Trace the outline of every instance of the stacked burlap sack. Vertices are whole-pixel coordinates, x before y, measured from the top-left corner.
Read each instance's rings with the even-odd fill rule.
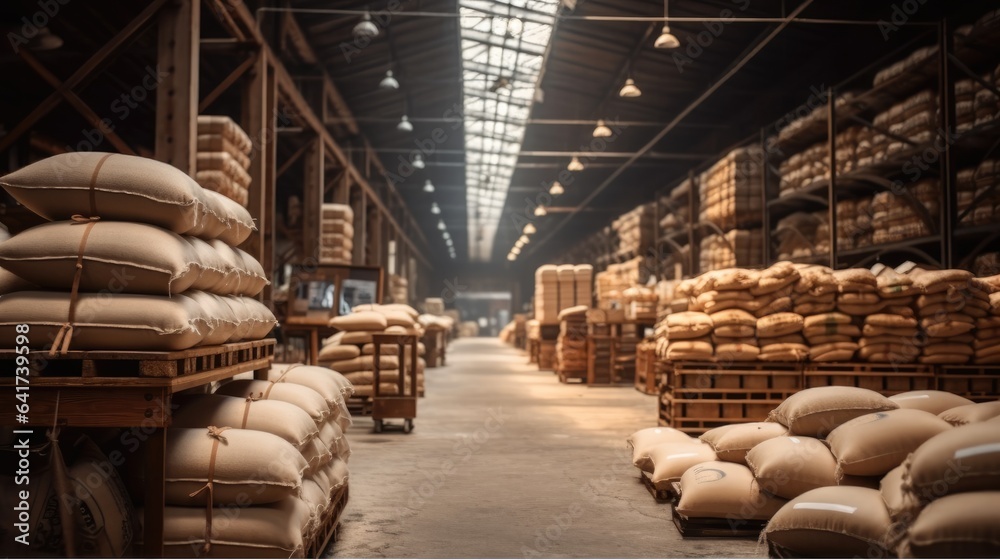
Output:
[[[668,234],[679,230],[685,228],[690,221],[691,217],[690,212],[689,198],[691,189],[691,181],[685,180],[671,191],[669,197],[661,197],[661,205],[667,210],[659,223],[661,234]]]
[[[567,264],[556,266],[558,286],[557,308],[556,306],[557,315],[563,310],[574,306],[576,301],[575,287],[576,285],[575,279],[574,266]]]
[[[654,227],[656,207],[653,203],[639,206],[615,219],[612,223],[612,229],[617,233],[618,241],[618,252],[623,253],[645,253],[648,248],[654,244]]]
[[[724,231],[759,224],[759,216],[762,209],[762,199],[763,179],[761,162],[764,161],[762,147],[755,145],[748,147],[735,149],[717,162],[700,176],[699,186],[700,194],[700,220],[712,222]]]
[[[556,369],[564,371],[585,371],[587,367],[587,336],[586,313],[589,307],[583,306],[575,306],[562,310],[559,315],[560,329],[556,345]]]
[[[559,290],[560,285],[558,271],[558,267],[554,265],[543,265],[536,270],[535,279],[534,311],[535,317],[541,324],[550,325],[558,323],[558,317],[560,301]]]
[[[324,537],[325,522],[335,505],[333,500],[348,483],[350,447],[343,431],[352,423],[344,401],[354,392],[349,382],[341,375],[327,368],[300,365],[274,365],[267,380],[254,380],[245,375],[221,386],[214,394],[181,396],[167,438],[165,470],[164,557],[304,557],[308,545]]]
[[[779,197],[788,196],[802,190],[806,190],[812,187],[817,182],[829,179],[828,146],[826,142],[814,144],[802,151],[792,155],[780,164],[779,168],[780,180],[780,188]]]
[[[693,312],[702,311],[709,314],[712,326],[711,339],[717,358],[730,361],[755,360],[760,351],[756,335],[756,318],[752,313],[759,308],[760,302],[753,293],[758,285],[760,275],[758,271],[730,268],[707,273],[701,276],[694,288],[696,295],[688,306]]]
[[[974,97],[975,126],[982,126],[993,122],[1000,118],[1000,98],[991,90],[984,87],[976,81]],[[1000,82],[1000,66],[991,71],[980,76],[982,80],[995,86]]]
[[[587,264],[583,264],[574,266],[573,271],[575,295],[575,305],[590,307],[593,305],[593,298],[594,270],[593,265]]]
[[[727,520],[733,530],[752,522],[768,522],[761,536],[780,557],[891,557],[895,551],[920,557],[972,557],[995,555],[1000,547],[994,536],[1000,509],[971,493],[1000,489],[995,474],[1000,454],[1000,433],[995,428],[1000,402],[973,404],[959,396],[937,391],[918,391],[887,398],[872,391],[850,387],[822,387],[801,391],[778,406],[765,422],[730,425],[707,431],[698,441],[670,427],[639,430],[628,438],[634,465],[644,471],[657,489],[671,491],[677,483],[680,495],[674,511],[683,519]],[[952,513],[959,519],[942,518],[929,504],[960,492],[979,507],[975,512]],[[918,512],[909,524],[899,511]],[[966,422],[986,422],[963,428],[951,428]],[[959,536],[964,528],[968,539]],[[950,483],[941,484],[947,474]]]
[[[667,329],[666,331],[668,344],[665,349],[664,360],[679,360],[700,361],[711,360],[714,354],[714,348],[711,336],[713,326],[711,317],[706,313],[694,311],[687,311],[668,315],[666,322]]]
[[[1,178],[0,183],[21,204],[51,222],[31,228],[3,243],[0,249],[0,265],[26,282],[4,282],[9,289],[23,289],[33,284],[46,291],[11,292],[0,299],[0,332],[14,340],[16,324],[29,323],[33,338],[52,341],[52,352],[75,350],[131,350],[164,351],[264,338],[277,323],[270,310],[254,298],[268,283],[264,269],[252,256],[236,248],[255,228],[249,213],[233,201],[198,185],[194,180],[172,166],[149,159],[118,154],[74,153],[50,157]]]
[[[407,278],[392,273],[389,277],[389,293],[390,303],[407,304],[409,296],[409,286]]]
[[[965,364],[976,353],[973,347],[976,319],[988,316],[990,307],[989,298],[990,287],[974,278],[971,272],[959,270],[931,271],[917,268],[910,273],[916,287],[921,293],[916,302],[916,311],[920,326],[925,336],[919,359],[920,363],[939,364]]]
[[[877,293],[882,303],[880,309],[861,315],[862,335],[859,341],[860,350],[857,355],[860,359],[871,362],[900,364],[915,362],[920,353],[919,346],[921,342],[919,326],[912,306],[919,291],[913,284],[913,279],[881,264],[873,267],[875,275]]]
[[[324,340],[318,356],[320,364],[343,374],[354,386],[356,397],[371,397],[374,393],[375,346],[373,342],[373,335],[382,334],[422,336],[424,328],[418,321],[419,315],[412,307],[401,304],[365,305],[357,307],[350,314],[336,317],[330,320],[329,325],[341,331]],[[416,368],[418,393],[423,390],[425,362],[423,357],[425,350],[423,343],[417,342],[418,357],[416,365],[412,363],[410,345],[404,345],[403,361],[406,367],[401,369],[399,353],[401,343],[381,344],[378,365],[380,376],[379,394],[399,395],[399,380],[402,375],[407,395],[411,389],[411,368]]]
[[[975,352],[972,363],[981,364],[993,364],[1000,363],[1000,274],[979,279],[984,283],[990,286],[990,314],[984,317],[977,318],[974,344]]]
[[[714,234],[704,237],[700,244],[700,270],[709,271],[740,266],[752,266],[759,265],[763,259],[763,235],[761,229],[744,230],[740,229],[733,229],[722,235]]]
[[[960,223],[964,225],[978,225],[992,223],[1000,214],[1000,191],[997,187],[1000,182],[1000,160],[991,159],[981,162],[977,167],[960,170],[956,177],[958,215],[968,212],[962,219]]]
[[[796,212],[778,221],[778,225],[774,232],[777,240],[776,252],[779,260],[784,260],[807,257],[829,253],[829,231],[826,212],[819,211],[810,213]]]
[[[199,115],[197,121],[197,151],[195,180],[203,187],[228,197],[245,208],[249,202],[249,189],[251,178],[248,172],[253,145],[248,135],[228,117]]]
[[[322,264],[343,264],[350,265],[353,259],[354,217],[353,209],[348,205],[340,204],[324,203],[321,208],[320,235],[320,252],[319,259]]]
[[[940,183],[935,179],[925,179],[904,187],[909,194],[896,194],[892,191],[877,192],[872,201],[872,243],[877,245],[897,242],[909,239],[931,235],[931,226],[924,218],[922,214],[909,203],[911,198],[921,205],[931,219],[938,215],[941,195]]]

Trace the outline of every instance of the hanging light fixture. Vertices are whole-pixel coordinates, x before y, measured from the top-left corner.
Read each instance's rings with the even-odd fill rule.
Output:
[[[619,96],[623,98],[633,98],[641,96],[641,91],[635,83],[632,77],[628,77],[625,83],[619,92]]]
[[[530,239],[530,237],[526,234],[524,234],[517,240],[523,244],[521,245],[529,243]]]
[[[446,230],[446,226],[443,220],[439,220],[437,226],[439,230],[444,231]]]
[[[519,255],[521,251],[519,248],[515,247],[513,247],[510,252],[510,253],[515,255]]]
[[[391,69],[388,69],[384,77],[379,84],[379,89],[390,90],[398,90],[400,86],[399,82],[395,78]]]
[[[412,164],[415,169],[425,169],[425,164],[420,153],[417,153],[412,161]]]
[[[507,256],[507,260],[509,261],[513,261],[516,259],[516,255],[512,254],[514,253],[509,253]]]
[[[423,191],[426,193],[432,193],[436,190],[430,179],[427,179],[423,187]]]
[[[543,205],[539,205],[535,208],[534,213],[534,215],[539,217],[544,216],[548,213]]]
[[[523,234],[528,235],[532,235],[536,233],[537,232],[537,228],[531,223],[529,223],[524,226],[523,230]]]
[[[403,132],[413,132],[413,124],[409,121],[408,116],[404,114],[397,125],[397,130]]]
[[[553,196],[557,196],[562,195],[565,191],[564,187],[558,181],[554,181],[549,190],[549,194]]]
[[[526,244],[519,239],[515,242],[514,246],[520,248],[521,248]]]
[[[378,27],[372,22],[370,11],[366,9],[362,17],[361,21],[357,23],[353,29],[354,36],[358,38],[366,38],[370,39],[376,37],[379,33]]]
[[[672,49],[680,47],[680,42],[678,38],[672,34],[668,22],[665,21],[660,36],[654,41],[654,47],[660,49]],[[664,0],[664,17],[668,18],[668,0]]]
[[[567,169],[574,172],[580,171],[584,171],[584,166],[577,156],[573,156],[572,161],[568,164]]]
[[[606,138],[612,136],[612,132],[610,128],[606,125],[604,119],[599,119],[595,128],[592,134],[594,138]]]
[[[430,210],[432,214],[436,215],[440,214],[441,211],[439,206],[438,206],[436,202],[432,203],[431,210]]]
[[[62,38],[52,33],[48,27],[40,27],[32,38],[28,40],[25,46],[29,49],[35,51],[48,51],[57,49],[63,46],[64,42]]]

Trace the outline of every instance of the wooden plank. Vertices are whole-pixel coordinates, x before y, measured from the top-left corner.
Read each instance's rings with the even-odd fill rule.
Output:
[[[165,487],[165,472],[166,434],[164,429],[156,429],[150,436],[145,445],[145,491],[144,502],[145,506],[143,556],[149,558],[163,558]]]
[[[162,13],[159,23],[157,65],[161,80],[156,97],[156,131],[155,154],[156,159],[170,164],[191,176],[196,173],[197,123],[200,46],[200,0],[174,0]]]
[[[86,386],[48,386],[35,383],[32,379],[30,425],[41,426],[52,426],[58,405],[59,420],[67,420],[67,425],[74,427],[110,427],[133,426],[165,427],[169,422],[169,399],[165,387],[116,387],[112,392],[105,386],[96,385]],[[0,410],[0,425],[9,426],[19,425],[15,420],[13,406]]]
[[[253,67],[256,61],[256,54],[249,57],[242,62],[207,95],[199,102],[198,109],[199,114],[204,113],[221,95],[235,84],[238,80],[244,76],[249,69]]]
[[[273,140],[273,132],[276,126],[276,115],[267,113],[267,89],[268,57],[264,51],[259,51],[256,57],[252,72],[252,78],[244,84],[241,125],[253,141],[253,150],[251,154],[251,165],[248,171],[251,177],[249,192],[248,210],[258,226],[258,231],[252,233],[240,247],[263,264],[263,248],[260,229],[265,209],[264,195],[270,175],[267,166],[267,158],[262,147],[264,143]]]
[[[303,193],[303,240],[304,256],[318,258],[320,250],[321,220],[325,174],[325,153],[321,141],[317,138],[308,142],[304,164]]]

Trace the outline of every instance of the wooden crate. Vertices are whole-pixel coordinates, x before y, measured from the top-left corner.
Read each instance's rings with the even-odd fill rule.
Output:
[[[579,382],[586,383],[587,379],[587,369],[558,368],[557,374],[561,383]]]
[[[330,544],[336,541],[339,537],[340,521],[349,498],[349,486],[345,486],[337,490],[331,500],[332,506],[321,521],[320,526],[312,540],[305,545],[305,558],[321,558],[328,557],[325,553]]]
[[[736,362],[732,363],[674,361],[667,364],[665,385],[675,390],[693,391],[707,395],[726,393],[732,390],[773,392],[780,391],[792,393],[802,388],[802,364],[792,363]]]
[[[539,342],[537,363],[540,370],[552,370],[555,368],[556,346],[555,340],[543,340]]]
[[[951,392],[978,402],[990,401],[1000,399],[1000,365],[943,365],[938,367],[936,379],[936,389]]]
[[[611,335],[596,335],[590,334],[588,338],[587,349],[588,347],[588,360],[587,381],[588,385],[605,385],[610,384],[613,376],[613,370],[614,344]]]
[[[658,389],[656,369],[656,365],[658,361],[655,354],[655,345],[641,345],[637,351],[635,365],[635,388],[642,393],[649,395],[654,395],[658,394]]]
[[[933,366],[921,364],[887,364],[846,362],[848,363],[807,363],[803,373],[803,388],[830,386],[853,386],[872,390],[888,396],[910,391],[935,389],[935,370]]]
[[[771,395],[778,398],[731,398],[739,395],[729,395],[725,398],[704,398],[697,396],[690,398],[673,394],[669,389],[665,389],[659,399],[659,425],[672,427],[690,434],[699,434],[710,429],[730,424],[761,421],[765,420],[769,412],[779,405],[789,393],[778,393]]]

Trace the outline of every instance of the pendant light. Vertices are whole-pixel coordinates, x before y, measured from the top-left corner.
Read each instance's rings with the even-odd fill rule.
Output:
[[[413,124],[409,121],[408,116],[404,114],[397,125],[397,130],[401,132],[413,132]]]
[[[537,228],[531,223],[527,223],[524,227],[522,231],[525,235],[532,235],[536,233],[537,232]]]
[[[573,172],[582,171],[584,170],[584,166],[577,156],[573,156],[571,161],[568,165],[566,169]]]
[[[446,226],[443,220],[439,220],[437,226],[439,230],[444,231],[446,230]]]
[[[534,215],[539,217],[544,216],[548,213],[543,205],[539,205],[535,208],[534,213]]]
[[[641,91],[635,83],[632,77],[628,77],[625,83],[619,92],[619,96],[623,98],[635,98],[641,96]]]
[[[654,41],[654,47],[660,49],[672,49],[680,47],[680,42],[678,38],[672,34],[668,22],[665,21],[660,36]],[[664,0],[664,17],[668,18],[668,0]]]
[[[594,138],[606,138],[612,136],[612,132],[610,128],[606,125],[604,119],[599,119],[595,128],[592,134]]]
[[[415,169],[425,169],[425,164],[420,153],[417,153],[413,159],[412,164]],[[412,131],[412,124],[411,129]]]
[[[430,210],[432,214],[436,215],[440,214],[441,211],[439,206],[435,203],[437,202],[433,203]]]
[[[522,244],[526,244],[530,241],[530,237],[526,234],[522,234],[522,236],[518,239]]]
[[[507,256],[507,260],[509,261],[513,261],[516,259],[516,255],[512,254],[514,253],[509,253]]]
[[[395,78],[391,69],[388,69],[384,77],[379,84],[379,88],[385,90],[398,90],[400,86],[399,82]]]
[[[549,190],[549,194],[553,196],[557,196],[561,195],[565,192],[564,188],[558,181],[554,181]]]
[[[370,39],[376,37],[379,33],[378,27],[372,22],[370,11],[366,9],[362,17],[361,21],[357,23],[353,29],[354,36],[358,38],[366,38]]]
[[[423,192],[428,193],[432,193],[436,190],[430,179],[427,179],[423,187]]]
[[[511,254],[515,255],[519,255],[521,251],[519,248],[515,247],[513,247],[510,252]]]

